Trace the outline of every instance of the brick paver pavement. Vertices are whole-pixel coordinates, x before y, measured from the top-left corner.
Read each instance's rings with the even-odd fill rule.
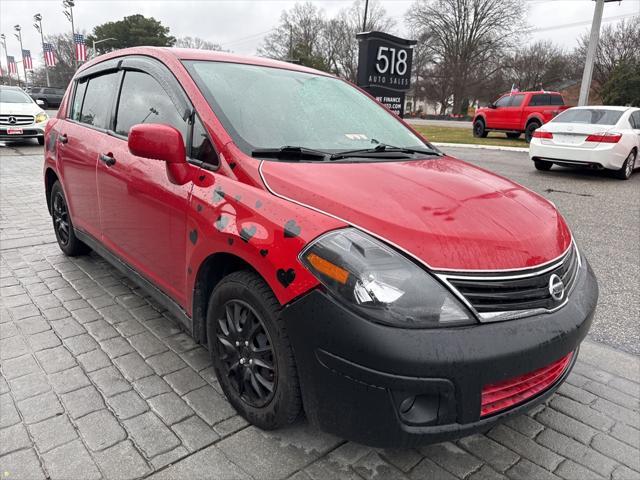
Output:
[[[640,359],[593,342],[585,342],[574,370],[557,394],[544,405],[486,433],[451,442],[405,450],[383,450],[364,447],[315,430],[302,420],[288,429],[267,433],[247,424],[226,401],[215,378],[206,350],[186,336],[167,312],[97,255],[73,259],[65,257],[54,243],[43,199],[39,157],[20,157],[20,163],[2,164],[0,255],[0,479],[112,479],[148,477],[156,479],[239,478],[270,479],[470,479],[640,479]]]

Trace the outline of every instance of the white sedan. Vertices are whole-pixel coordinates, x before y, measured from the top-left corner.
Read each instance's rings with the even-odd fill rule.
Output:
[[[628,179],[636,166],[640,166],[639,158],[640,146],[640,108],[607,106],[590,106],[586,107],[576,107],[566,110],[534,132],[528,153],[537,170],[549,170],[553,164],[565,166],[584,166],[593,168],[614,170],[617,178]]]
[[[29,138],[36,138],[42,146],[44,143],[44,131],[47,124],[48,118],[47,114],[43,111],[42,107],[21,89],[18,87],[4,86],[0,86],[0,141],[15,140],[19,140]]]

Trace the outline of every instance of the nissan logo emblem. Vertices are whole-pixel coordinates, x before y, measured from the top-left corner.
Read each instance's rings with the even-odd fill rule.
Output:
[[[14,116],[10,116],[8,119],[9,124],[16,124],[17,122],[16,118]]]
[[[552,274],[549,279],[548,289],[551,296],[555,301],[560,301],[564,298],[565,288],[562,280],[557,274]]]

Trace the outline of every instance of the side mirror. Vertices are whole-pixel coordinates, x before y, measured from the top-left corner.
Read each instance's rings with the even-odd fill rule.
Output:
[[[498,106],[494,103],[490,103],[488,106],[488,108],[492,109],[496,109],[497,107]]]
[[[137,124],[130,128],[128,139],[128,146],[129,150],[133,155],[147,159],[158,160],[166,162],[169,179],[174,183],[182,185],[190,181],[189,170],[186,158],[184,141],[182,135],[176,128],[163,124]]]
[[[39,99],[35,100],[36,104],[40,106],[44,106],[45,104],[43,100]]]

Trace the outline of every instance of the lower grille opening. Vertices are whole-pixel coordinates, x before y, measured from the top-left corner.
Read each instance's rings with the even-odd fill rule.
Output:
[[[523,375],[500,382],[492,384],[485,385],[482,390],[481,397],[481,411],[480,416],[483,417],[497,413],[515,406],[543,392],[553,385],[562,375],[568,367],[573,355],[573,351],[566,356],[551,364]]]

